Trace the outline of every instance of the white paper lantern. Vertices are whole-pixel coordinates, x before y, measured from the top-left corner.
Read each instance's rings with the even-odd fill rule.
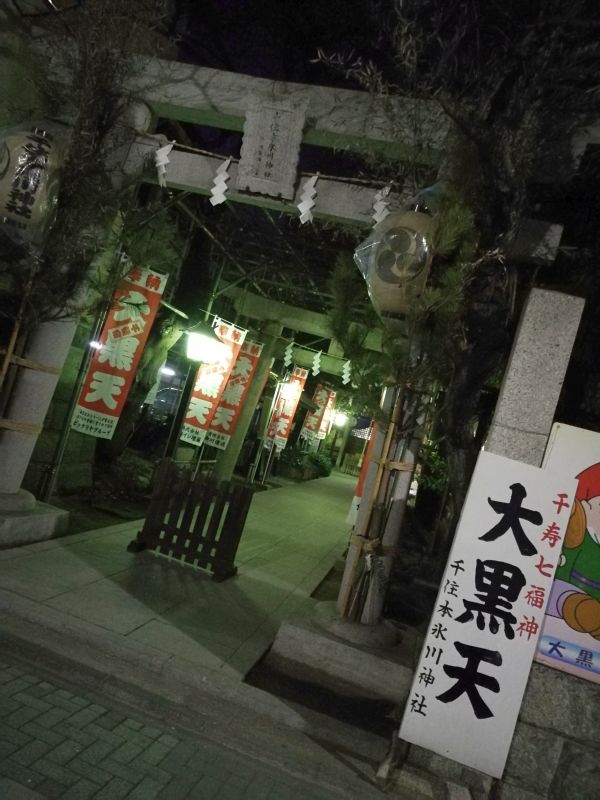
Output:
[[[431,227],[431,217],[420,212],[410,211],[397,211],[389,214],[384,220],[377,224],[369,237],[355,251],[355,261],[366,281],[370,297],[376,311],[382,317],[399,315],[405,312],[411,300],[423,291],[430,270],[432,255],[428,237]]]
[[[65,127],[56,122],[37,122],[30,125],[11,129],[0,137],[0,229],[13,239],[40,244],[54,221],[58,198],[59,170],[63,156]]]

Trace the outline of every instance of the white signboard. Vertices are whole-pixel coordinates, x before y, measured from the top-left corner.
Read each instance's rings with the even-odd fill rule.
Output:
[[[560,552],[560,542],[566,530],[575,488],[574,480],[485,452],[479,456],[431,619],[400,729],[401,738],[498,778],[502,776],[544,616],[545,609]]]
[[[560,424],[555,424],[547,448],[543,466],[547,469],[577,480],[577,488],[575,506],[562,546],[561,560],[555,576],[537,653],[536,660],[594,682],[600,681],[600,433]]]
[[[289,199],[294,198],[297,166],[305,119],[304,108],[293,107],[281,102],[267,102],[253,103],[246,113],[237,182],[238,189]]]

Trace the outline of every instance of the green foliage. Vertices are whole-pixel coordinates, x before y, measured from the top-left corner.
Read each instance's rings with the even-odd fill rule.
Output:
[[[290,469],[302,472],[306,471],[312,473],[312,477],[326,477],[331,473],[332,467],[332,462],[327,456],[318,452],[310,452],[303,449],[297,445],[292,447],[286,447],[282,452],[279,459],[281,464]]]
[[[31,48],[28,37],[23,34],[17,18],[9,11],[5,11],[6,17],[3,21],[2,39],[0,43],[0,73],[2,77],[2,96],[0,102],[0,127],[10,126],[47,116],[52,106],[50,98],[49,85],[46,78],[47,69],[42,57]]]
[[[293,469],[301,469],[303,465],[306,454],[300,447],[288,446],[283,449],[279,458],[279,462],[284,465]]]
[[[329,290],[332,295],[332,302],[329,313],[329,322],[333,335],[342,346],[348,358],[354,358],[360,350],[369,331],[373,327],[374,313],[368,295],[365,283],[354,262],[352,254],[343,251],[337,257],[329,282]]]
[[[352,254],[343,251],[337,258],[329,283],[329,290],[332,296],[329,312],[329,323],[332,334],[342,347],[345,357],[352,361],[352,394],[354,410],[375,413],[378,407],[381,390],[386,376],[390,374],[391,365],[388,354],[364,349],[364,345],[367,334],[376,330],[379,323],[369,298],[365,282],[354,262]]]
[[[446,461],[439,452],[438,444],[431,440],[426,440],[421,447],[419,455],[420,470],[419,483],[420,486],[431,489],[438,492],[443,492],[448,482],[448,466]]]
[[[475,249],[477,238],[473,212],[464,200],[454,192],[441,191],[433,212],[431,239],[434,261],[429,281],[422,293],[412,299],[401,322],[383,322],[383,349],[381,353],[364,350],[364,341],[376,318],[364,282],[350,254],[344,253],[338,257],[329,285],[332,301],[329,314],[332,333],[343,348],[345,356],[351,359],[353,367],[352,378],[357,405],[376,415],[383,384],[392,383],[418,388],[449,380],[453,367],[454,349],[460,349],[464,338],[463,320],[466,290],[469,284],[471,271],[469,264]]]
[[[316,477],[325,477],[331,474],[332,468],[332,464],[331,459],[327,456],[318,452],[309,452],[306,456],[305,463],[309,466],[316,470]]]
[[[441,322],[446,324],[462,312],[464,304],[464,292],[469,273],[469,268],[459,264],[455,264],[444,269],[439,275],[436,282],[428,284],[421,294],[415,297],[408,315],[416,326],[435,322],[436,326]]]
[[[32,312],[27,318],[29,325],[82,310],[73,308],[73,302],[90,276],[90,265],[105,246],[106,232],[132,202],[131,186],[115,184],[109,165],[109,156],[133,134],[125,123],[125,112],[133,101],[130,87],[137,67],[132,55],[138,52],[157,52],[159,41],[155,30],[163,23],[166,4],[161,0],[133,0],[125,6],[118,0],[95,0],[84,4],[76,4],[67,13],[49,13],[36,18],[36,37],[48,36],[47,46],[52,48],[52,74],[71,76],[67,86],[55,87],[49,83],[47,64],[35,72],[35,56],[28,68],[30,74],[35,76],[42,98],[50,92],[53,100],[51,111],[53,119],[69,120],[68,147],[62,163],[56,217],[42,249],[30,248],[24,258],[16,259],[7,265],[21,291],[34,270],[35,280],[27,295]],[[21,17],[18,24],[30,38],[29,18]]]
[[[432,235],[434,259],[426,290],[410,305],[402,336],[390,337],[389,348],[396,363],[395,375],[403,399],[441,384],[445,392],[438,425],[449,470],[432,444],[425,448],[422,480],[438,490],[448,480],[447,522],[450,534],[459,514],[477,452],[472,423],[479,413],[478,400],[482,387],[497,370],[509,343],[517,275],[523,289],[532,282],[532,272],[510,264],[510,248],[522,219],[530,214],[541,167],[561,173],[571,129],[598,112],[597,71],[600,42],[594,25],[595,5],[587,0],[575,0],[567,5],[557,0],[534,0],[529,3],[506,0],[502,3],[469,3],[464,0],[397,1],[371,4],[380,27],[373,63],[359,53],[334,57],[328,62],[379,96],[389,94],[428,100],[439,105],[453,125],[439,176],[457,196],[448,196],[434,214]],[[410,424],[403,419],[399,426],[406,432]]]
[[[177,270],[180,266],[183,243],[175,222],[168,216],[165,208],[159,203],[155,203],[149,207],[134,207],[124,215],[123,227],[121,237],[123,248],[132,263],[136,265],[169,274]]]
[[[438,207],[434,210],[431,237],[432,250],[436,256],[446,259],[453,258],[462,262],[470,260],[473,256],[476,247],[477,239],[474,215],[472,210],[460,197],[453,193],[443,196]]]

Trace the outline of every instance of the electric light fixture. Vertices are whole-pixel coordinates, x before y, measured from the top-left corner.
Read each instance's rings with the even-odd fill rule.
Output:
[[[218,338],[213,328],[207,323],[201,323],[193,327],[195,328],[187,332],[187,340],[186,355],[189,360],[209,364],[217,363],[229,352],[229,348]]]

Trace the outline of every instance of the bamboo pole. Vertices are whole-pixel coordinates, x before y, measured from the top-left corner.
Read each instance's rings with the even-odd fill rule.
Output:
[[[390,420],[378,459],[374,482],[371,489],[366,513],[357,524],[358,529],[349,546],[343,578],[337,603],[339,613],[343,616],[348,616],[352,603],[352,593],[356,578],[356,574],[365,546],[371,541],[377,538],[380,531],[381,515],[375,516],[375,512],[379,503],[384,475],[388,469],[388,456],[397,428],[403,402],[404,392],[398,391],[392,405]],[[388,486],[386,480],[383,486]],[[384,398],[382,405],[386,402]]]

